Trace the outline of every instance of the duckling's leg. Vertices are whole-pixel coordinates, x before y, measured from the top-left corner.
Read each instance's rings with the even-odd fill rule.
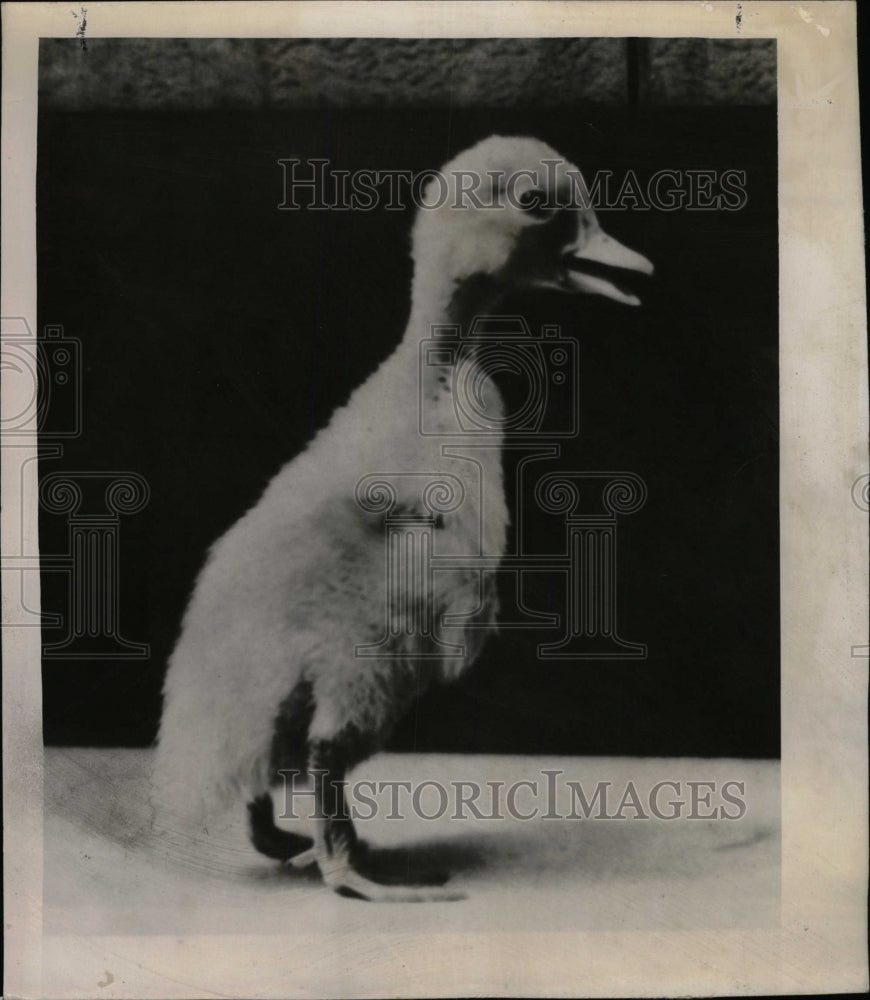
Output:
[[[310,683],[302,679],[293,689],[281,706],[276,721],[271,750],[270,769],[273,776],[289,772],[295,775],[304,771],[307,751],[307,734],[314,708]],[[249,835],[254,847],[266,856],[279,860],[296,868],[302,868],[316,860],[312,837],[284,830],[275,824],[274,804],[271,795],[265,793],[248,803]]]
[[[352,821],[347,811],[343,785],[345,769],[336,750],[336,744],[329,741],[318,741],[311,744],[309,771],[314,778],[315,804],[315,850],[318,865],[325,883],[340,895],[371,901],[409,902],[458,900],[465,897],[460,893],[430,888],[380,884],[367,878],[359,872],[360,846]]]
[[[268,857],[288,863],[297,868],[315,860],[312,845],[312,838],[282,830],[275,823],[272,797],[266,793],[249,802],[247,807],[248,812],[249,835],[254,848]],[[306,855],[311,856],[304,861]]]

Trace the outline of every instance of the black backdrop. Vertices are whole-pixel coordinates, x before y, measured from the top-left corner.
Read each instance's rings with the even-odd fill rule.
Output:
[[[425,169],[439,166],[461,149],[491,132],[536,135],[589,172],[634,169],[642,179],[659,169],[745,169],[749,202],[739,212],[603,212],[604,228],[654,260],[658,273],[643,310],[537,293],[509,303],[534,324],[553,321],[581,342],[581,435],[563,449],[566,467],[628,470],[643,476],[650,494],[644,509],[619,523],[620,631],[650,648],[645,661],[538,661],[534,650],[554,635],[508,632],[489,642],[476,668],[456,685],[432,692],[398,728],[395,749],[649,755],[778,756],[779,746],[778,354],[775,110],[756,108],[588,108],[545,112],[448,109],[263,113],[42,113],[39,122],[38,207],[38,319],[82,340],[83,433],[40,471],[138,471],[150,484],[150,502],[142,512],[122,520],[120,532],[120,624],[125,638],[150,644],[144,661],[46,660],[43,665],[46,743],[144,745],[156,734],[162,678],[188,594],[209,544],[254,502],[273,472],[296,453],[398,341],[407,317],[409,212],[279,212],[283,180],[278,158],[326,156],[336,168]],[[42,511],[40,525],[42,553],[65,551],[65,519]],[[43,610],[64,612],[68,584],[62,573],[43,572]],[[63,633],[46,627],[46,643]]]

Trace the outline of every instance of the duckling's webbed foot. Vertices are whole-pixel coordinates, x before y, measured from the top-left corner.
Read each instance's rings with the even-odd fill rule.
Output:
[[[316,847],[311,847],[288,859],[288,864],[297,869],[301,869],[317,862],[317,851]]]
[[[312,747],[309,772],[314,779],[315,803],[315,851],[318,866],[326,885],[342,896],[370,901],[399,902],[414,902],[463,899],[463,894],[440,889],[402,885],[388,885],[373,881],[360,872],[360,863],[365,856],[346,806],[343,783],[345,767],[335,762],[332,745],[327,742],[320,742]]]
[[[253,845],[258,851],[271,858],[291,863],[295,867],[302,867],[305,863],[299,864],[298,859],[313,852],[312,838],[281,830],[275,823],[273,802],[270,794],[262,794],[247,805],[249,836]]]

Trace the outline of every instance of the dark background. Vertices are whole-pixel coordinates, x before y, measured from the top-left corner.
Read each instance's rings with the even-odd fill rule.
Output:
[[[121,631],[131,640],[150,644],[150,657],[141,661],[46,660],[43,667],[46,743],[143,745],[156,735],[162,678],[187,598],[208,546],[254,502],[267,482],[394,347],[405,328],[411,272],[407,251],[411,212],[279,212],[282,156],[329,157],[335,169],[434,168],[493,131],[538,136],[590,173],[633,169],[642,180],[658,169],[745,169],[749,202],[741,212],[603,212],[604,228],[654,261],[658,272],[643,309],[630,310],[601,299],[526,294],[507,304],[535,325],[555,322],[581,343],[581,435],[562,449],[565,469],[626,469],[643,477],[650,493],[644,509],[619,521],[620,633],[650,647],[646,661],[538,661],[534,650],[553,633],[507,632],[489,642],[475,669],[455,685],[432,692],[397,729],[394,749],[645,755],[779,756],[779,618],[776,117],[771,107],[573,106],[547,109],[451,107],[262,110],[41,112],[39,123],[38,210],[38,318],[83,341],[83,435],[64,444],[63,458],[44,461],[42,471],[136,471],[151,485],[148,507],[121,521]],[[66,520],[41,511],[41,552],[65,551]],[[63,574],[43,573],[43,610],[64,612],[68,590]],[[535,606],[546,611],[553,596],[541,582]],[[63,633],[45,628],[46,643]]]

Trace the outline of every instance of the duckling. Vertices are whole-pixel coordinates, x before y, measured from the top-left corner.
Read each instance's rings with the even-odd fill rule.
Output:
[[[356,655],[384,640],[384,513],[360,501],[360,484],[376,473],[393,474],[394,505],[404,513],[426,515],[419,482],[446,479],[464,499],[434,519],[439,554],[501,556],[505,550],[508,514],[503,488],[498,435],[480,452],[479,465],[445,454],[440,436],[461,433],[451,386],[451,361],[420,366],[420,346],[438,323],[466,330],[474,318],[489,313],[508,292],[533,287],[606,296],[630,306],[639,302],[622,281],[628,273],[652,274],[650,261],[604,234],[591,207],[575,204],[577,170],[546,144],[532,138],[490,136],[455,157],[426,188],[412,228],[413,279],[409,323],[396,351],[349,398],[303,452],[279,471],[254,507],[213,545],[195,586],[167,672],[152,782],[158,828],[175,829],[183,817],[197,830],[217,811],[236,801],[248,804],[250,837],[255,847],[268,856],[317,865],[326,884],[343,896],[390,901],[451,898],[447,889],[379,883],[362,873],[364,853],[345,804],[341,783],[350,769],[384,747],[394,726],[429,683],[454,679],[470,666],[497,620],[497,594],[472,567],[436,574],[430,612],[434,622],[474,614],[475,629],[455,624],[443,630],[455,655],[433,655],[410,627],[391,630],[379,656]],[[275,826],[272,795],[282,772],[314,776],[314,838],[301,837]],[[485,410],[497,430],[504,409],[494,382],[482,372]],[[435,434],[420,435],[417,408],[424,403]],[[477,200],[461,197],[469,176],[483,180]]]

